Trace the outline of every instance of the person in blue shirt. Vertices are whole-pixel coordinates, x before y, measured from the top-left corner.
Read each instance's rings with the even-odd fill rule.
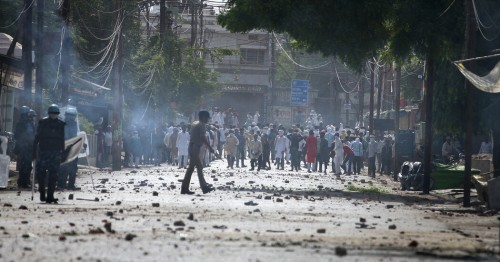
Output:
[[[354,173],[359,175],[360,174],[363,163],[363,145],[359,138],[356,138],[351,144],[351,148],[354,153],[353,166],[353,171]]]

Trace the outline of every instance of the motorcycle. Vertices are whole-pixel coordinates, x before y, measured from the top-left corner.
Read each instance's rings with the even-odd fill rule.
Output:
[[[398,175],[402,190],[410,190],[419,191],[423,189],[424,175],[424,170],[422,162],[411,162],[407,161],[402,164],[400,172]],[[430,189],[433,190],[435,182],[433,177],[431,175],[430,180]]]

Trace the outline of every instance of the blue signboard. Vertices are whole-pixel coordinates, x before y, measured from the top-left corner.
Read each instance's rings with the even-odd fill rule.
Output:
[[[308,104],[308,97],[309,81],[307,80],[292,80],[291,89],[291,105],[294,106],[307,106]]]

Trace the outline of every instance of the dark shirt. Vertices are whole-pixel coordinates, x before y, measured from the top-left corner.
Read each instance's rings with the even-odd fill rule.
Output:
[[[202,146],[203,145],[206,138],[206,131],[205,124],[199,121],[194,121],[191,127],[190,142],[192,144],[194,144],[200,146]]]
[[[263,134],[261,138],[262,145],[264,153],[265,152],[266,152],[271,150],[270,145],[270,143],[269,138],[267,134]]]
[[[28,146],[30,147],[34,144],[33,143],[35,136],[35,127],[32,121],[27,119],[18,122],[16,126],[16,132],[14,136],[14,137],[16,141],[16,146],[24,148]]]
[[[390,161],[392,158],[392,147],[389,145],[385,144],[382,149],[381,156],[384,161]]]
[[[40,151],[63,151],[65,147],[64,142],[65,142],[64,137],[65,133],[64,132],[65,122],[58,118],[54,119],[47,117],[39,121],[34,143],[34,147],[38,146]]]
[[[297,149],[299,148],[299,144],[302,139],[303,138],[299,135],[297,134],[293,134],[289,136],[290,142],[290,148],[293,149]]]
[[[328,140],[325,139],[327,138],[320,138],[320,145],[319,154],[323,160],[327,159],[329,157],[329,153]]]

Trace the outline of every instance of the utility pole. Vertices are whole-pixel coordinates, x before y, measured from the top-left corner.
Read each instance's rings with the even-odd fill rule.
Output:
[[[363,77],[362,77],[359,84],[358,101],[358,113],[359,111],[358,119],[359,124],[360,122],[360,127],[363,126],[364,126],[363,121],[364,102],[364,81]]]
[[[163,38],[166,30],[166,0],[160,0],[160,34],[161,38]]]
[[[350,103],[350,94],[348,93],[346,93],[345,106],[344,104],[345,109],[346,119],[346,127],[350,127],[349,123],[349,119]]]
[[[63,18],[62,25],[62,30],[63,40],[61,52],[61,105],[65,107],[68,103],[69,93],[70,65],[71,67],[70,48],[71,41],[70,36],[69,27],[70,0],[63,0],[61,12],[62,20]]]
[[[335,60],[332,56],[331,61],[331,72],[329,80],[330,85],[329,89],[330,101],[329,106],[330,110],[331,118],[330,122],[340,122],[340,116],[337,120],[336,118],[335,109],[335,85],[332,83],[334,83],[335,75]]]
[[[191,16],[191,37],[190,44],[191,48],[193,48],[195,47],[197,31],[196,27],[196,23],[195,4],[194,0],[190,0],[191,4],[190,8],[189,8]]]
[[[430,177],[432,169],[431,165],[432,143],[432,118],[433,96],[434,72],[434,68],[433,45],[429,49],[428,54],[426,60],[426,66],[425,70],[426,74],[425,79],[425,92],[424,96],[425,104],[425,120],[424,155],[424,173],[423,194],[429,194],[430,190]]]
[[[385,83],[385,65],[381,67],[379,67],[379,82],[377,90],[378,90],[377,97],[377,119],[380,119],[380,114],[382,103],[382,95]]]
[[[396,76],[395,87],[395,97],[394,101],[395,107],[394,105],[395,115],[394,123],[395,125],[395,163],[393,175],[393,181],[397,181],[398,177],[399,167],[399,132],[400,104],[400,96],[401,74],[401,66],[398,64],[395,71]]]
[[[200,17],[199,15],[200,23],[200,48],[204,49],[205,48],[204,33],[204,11],[203,13],[204,8],[204,4],[203,1],[205,0],[200,0]],[[201,52],[204,53],[204,51]]]
[[[44,22],[45,0],[37,0],[37,24],[36,47],[36,54],[35,58],[36,66],[36,73],[35,96],[34,102],[35,104],[35,110],[39,119],[42,115],[42,95],[44,80],[43,75],[44,77],[43,56],[43,48]]]
[[[25,0],[24,3],[24,11],[25,9],[23,29],[22,55],[24,67],[23,90],[22,104],[27,106],[31,106],[32,100],[32,74],[33,70],[32,53],[33,46],[32,45],[32,25],[33,15],[32,0]]]
[[[466,107],[466,127],[465,150],[464,189],[463,207],[470,207],[471,180],[472,150],[473,122],[474,114],[474,102],[475,90],[471,83],[466,78],[465,82],[465,86],[467,94]],[[475,51],[476,45],[475,36],[476,30],[471,0],[464,0],[464,7],[466,19],[465,32],[465,41],[463,57],[465,59],[475,56]],[[474,68],[475,64],[476,63],[472,62],[469,68]]]
[[[374,92],[375,86],[374,82],[375,78],[375,67],[374,63],[375,61],[373,58],[373,63],[369,63],[370,71],[370,103],[369,122],[369,133],[372,134],[373,134],[374,128]]]
[[[112,126],[113,132],[112,137],[113,141],[112,148],[112,170],[117,171],[121,170],[121,155],[122,133],[122,113],[123,99],[122,72],[123,59],[122,54],[122,34],[123,24],[118,28],[118,32],[117,47],[117,58],[113,65],[113,79],[114,91],[113,89],[114,96],[113,119]],[[119,11],[117,19],[121,21],[126,12],[123,9],[123,4],[122,0],[115,0],[116,6]]]
[[[145,3],[146,13],[146,25],[147,37],[148,41],[150,39],[151,31],[151,26],[149,22],[150,20],[150,3],[148,2]],[[160,14],[161,16],[161,13]]]
[[[271,68],[270,72],[271,76],[270,83],[270,90],[268,91],[269,101],[266,110],[267,115],[265,116],[268,123],[269,122],[270,123],[274,121],[273,117],[272,110],[269,110],[269,105],[273,106],[274,104],[273,98],[274,98],[275,83],[276,65],[276,46],[274,36],[272,33],[268,34],[270,41],[271,49],[270,47],[271,53]]]

